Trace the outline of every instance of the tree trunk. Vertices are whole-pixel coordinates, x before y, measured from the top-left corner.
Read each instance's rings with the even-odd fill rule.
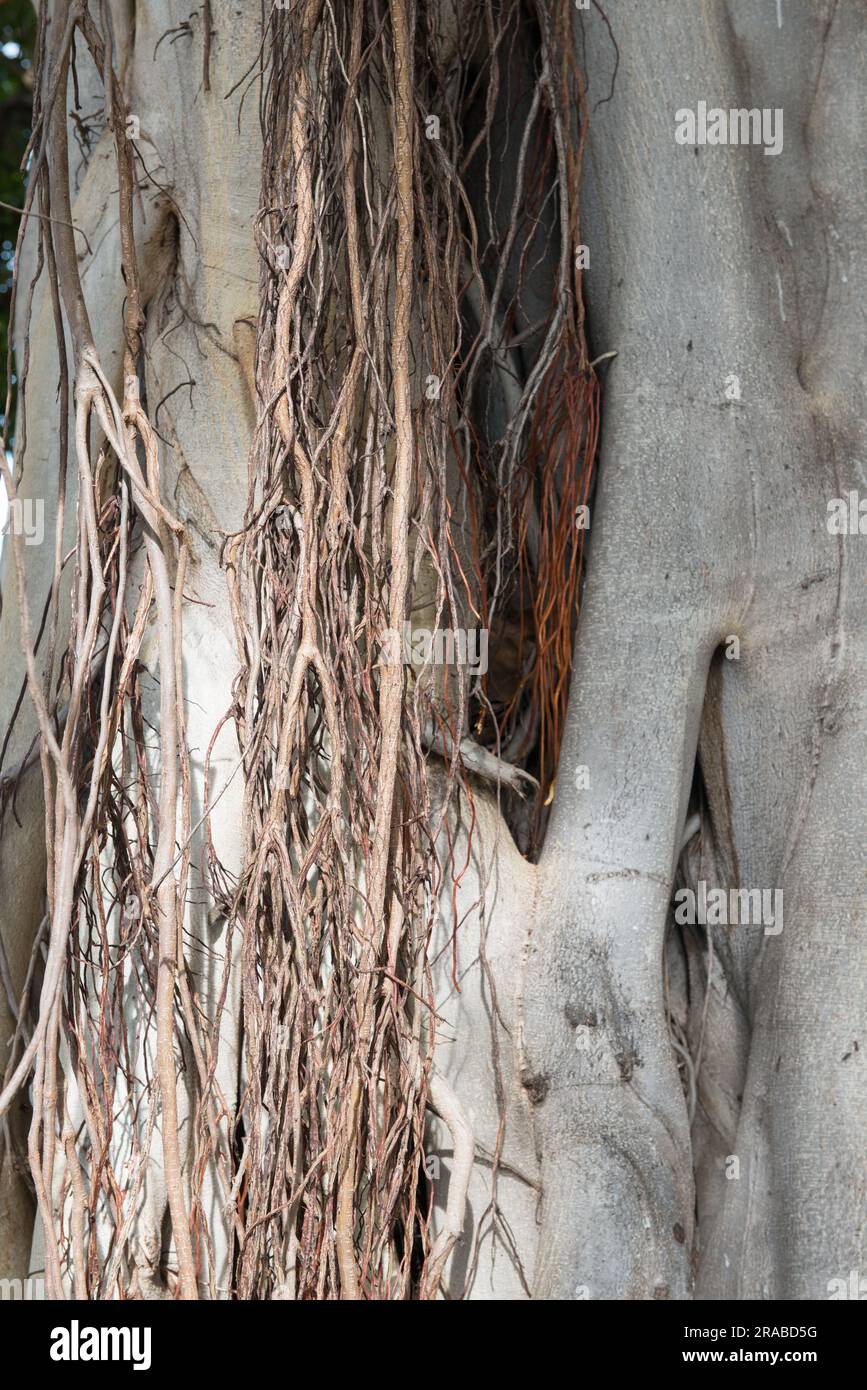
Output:
[[[0,1194],[0,1278],[22,1278],[44,1262],[48,1297],[819,1299],[864,1262],[864,839],[864,547],[856,491],[865,488],[864,184],[854,176],[867,129],[857,87],[867,48],[863,5],[666,4],[383,0],[256,7],[54,3],[42,5],[33,158],[17,260],[15,464],[6,489],[45,508],[41,544],[13,531],[5,542],[0,707],[11,728],[3,760],[0,1039],[8,1056]],[[677,141],[681,117],[706,107],[775,113],[782,148]],[[685,922],[675,906],[717,895],[727,915]],[[731,904],[761,906],[745,924]]]

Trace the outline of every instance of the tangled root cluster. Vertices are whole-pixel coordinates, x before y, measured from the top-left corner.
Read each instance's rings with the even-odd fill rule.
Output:
[[[582,87],[573,66],[569,1],[300,0],[266,14],[258,73],[264,146],[257,236],[262,263],[256,375],[258,410],[244,529],[226,540],[223,556],[241,660],[234,711],[245,775],[245,862],[236,879],[210,853],[211,892],[240,948],[243,1009],[243,1084],[238,1112],[227,1114],[215,1081],[220,1016],[205,1018],[183,953],[191,813],[180,676],[185,536],[159,496],[159,444],[137,392],[142,348],[131,200],[135,169],[121,93],[97,21],[77,2],[40,42],[30,195],[41,208],[40,261],[52,284],[61,356],[60,431],[66,430],[69,385],[60,306],[73,330],[79,522],[71,632],[60,632],[61,545],[40,637],[50,645],[47,677],[37,676],[19,545],[15,550],[48,810],[47,952],[36,1018],[23,1007],[4,1094],[9,1098],[35,1065],[29,1157],[46,1234],[48,1283],[59,1289],[71,1267],[79,1296],[107,1296],[124,1284],[129,1240],[155,1126],[160,1132],[181,1295],[194,1296],[198,1261],[214,1242],[200,1189],[206,1167],[218,1166],[232,1239],[232,1292],[240,1298],[435,1297],[449,1246],[429,1235],[430,1193],[424,1181],[424,1121],[432,1074],[436,1013],[429,947],[434,924],[465,869],[450,847],[449,809],[460,794],[472,805],[468,739],[538,789],[531,802],[503,793],[526,852],[536,851],[555,779],[583,554],[575,510],[588,500],[597,425],[596,383],[585,353],[578,245],[578,179],[586,123]],[[74,34],[81,34],[106,80],[107,113],[115,132],[126,293],[124,399],[116,401],[93,347],[70,227],[63,84]],[[491,669],[416,668],[384,656],[384,639],[420,619],[428,629],[490,633]],[[152,608],[159,630],[160,712],[158,786],[148,762],[137,656]],[[176,1051],[188,1058],[197,1095],[191,1154],[178,1145]],[[112,1132],[124,1107],[136,1112],[129,1175],[121,1185],[109,1159]],[[130,553],[144,534],[147,579],[130,607]],[[74,1076],[87,1124],[70,1124],[61,1072]],[[156,1017],[154,1068],[142,1076],[138,1036]],[[58,1133],[69,1164],[58,1198],[54,1169]],[[71,1200],[75,1216],[65,1239],[57,1212]],[[130,977],[140,999],[132,1025],[127,1002]],[[92,459],[90,417],[106,441]],[[112,1234],[96,1248],[96,1210]]]

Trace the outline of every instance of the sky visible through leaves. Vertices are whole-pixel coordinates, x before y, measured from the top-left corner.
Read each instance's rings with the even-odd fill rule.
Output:
[[[35,14],[31,0],[1,0],[0,5],[0,203],[22,208],[25,192],[25,181],[20,169],[20,163],[30,133],[32,72],[31,57],[35,31]],[[20,218],[6,207],[0,207],[0,418],[4,413],[7,388],[7,356],[9,341],[9,317],[15,245]],[[5,521],[6,509],[5,490],[0,483],[0,526]]]

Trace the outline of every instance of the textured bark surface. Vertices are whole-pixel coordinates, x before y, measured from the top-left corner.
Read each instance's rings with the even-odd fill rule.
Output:
[[[474,1148],[462,1234],[445,1273],[448,1295],[476,1298],[818,1298],[865,1263],[865,910],[865,536],[828,533],[827,502],[867,486],[866,189],[863,178],[867,12],[860,0],[818,0],[806,7],[716,0],[607,4],[573,14],[573,41],[587,81],[590,124],[583,179],[582,235],[591,252],[585,283],[591,356],[617,352],[605,367],[602,444],[567,723],[544,850],[535,866],[520,855],[493,792],[480,786],[451,826],[461,863],[471,823],[470,863],[457,891],[458,939],[445,910],[431,948],[438,1013],[436,1063]],[[210,93],[202,89],[200,22],[173,0],[109,6],[130,109],[141,121],[139,147],[158,186],[135,205],[147,329],[147,395],[165,442],[163,495],[191,538],[184,608],[184,677],[194,826],[202,815],[204,751],[231,701],[238,660],[219,545],[243,520],[255,410],[253,388],[259,256],[253,239],[262,149],[257,96],[242,81],[261,43],[259,9],[211,0]],[[91,242],[79,263],[104,371],[121,388],[120,252],[108,131],[75,173],[74,219]],[[7,815],[1,856],[0,930],[18,989],[43,912],[42,808],[37,759],[17,793],[18,826]],[[55,401],[57,374],[50,301],[40,284],[31,329],[28,438],[21,495],[45,499],[46,536],[52,535],[57,468]],[[783,891],[784,929],[673,927],[672,892],[698,884]],[[698,104],[784,109],[784,149],[774,158],[753,147],[676,145],[675,112]],[[236,738],[226,724],[211,759],[212,832],[222,862],[236,870],[244,850],[243,791]],[[34,1208],[23,1177],[0,1169],[0,1277],[27,1274]],[[156,1263],[166,1196],[159,1158],[150,1167],[136,1238],[142,1291],[164,1296]],[[195,890],[187,921],[206,1007],[216,1003],[224,925]],[[460,1165],[447,1107],[432,1090],[428,1151],[439,1159],[434,1227],[449,1232],[448,1190]],[[10,714],[24,676],[8,555],[4,553],[0,711]],[[219,1082],[230,1107],[239,1087],[238,966],[224,1016]],[[209,1202],[218,1242],[201,1291],[224,1293],[227,1222],[214,1178]],[[27,551],[31,614],[41,612],[54,564],[50,544]],[[674,1015],[699,1066],[693,1115],[671,1037]],[[536,265],[524,307],[528,324],[551,297],[556,268]],[[26,756],[36,725],[25,710],[7,755],[10,766]],[[533,26],[512,61],[533,64]],[[0,1048],[14,1026],[0,993]],[[68,545],[74,544],[75,489],[67,499]],[[140,659],[156,675],[155,632]],[[684,826],[697,813],[701,832],[684,847]],[[193,837],[193,890],[204,843]]]

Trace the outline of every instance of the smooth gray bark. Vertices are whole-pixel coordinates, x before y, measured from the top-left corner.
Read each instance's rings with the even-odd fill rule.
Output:
[[[686,1296],[695,1270],[700,1297],[825,1297],[829,1281],[864,1265],[864,1066],[853,1046],[864,1020],[864,792],[857,751],[864,749],[864,537],[828,534],[827,503],[864,484],[863,181],[851,177],[866,120],[857,92],[867,36],[863,9],[847,5],[786,6],[780,29],[772,5],[605,6],[620,50],[617,78],[609,33],[596,13],[582,27],[592,106],[614,86],[611,100],[593,109],[585,197],[590,323],[596,352],[617,350],[606,384],[600,479],[563,761],[590,767],[591,791],[575,795],[563,777],[540,870],[543,885],[526,988],[527,1032],[533,1065],[552,1079],[538,1118],[545,1197],[536,1295],[567,1296],[578,1281],[610,1296]],[[717,963],[692,1137],[673,1070],[661,999],[663,939],[698,737],[706,799],[701,854],[692,881],[783,890],[786,925],[776,937],[751,927],[714,930]],[[674,113],[701,100],[716,107],[783,107],[786,145],[777,158],[752,148],[675,146]],[[697,1041],[703,1000],[706,951],[694,936],[690,1036]],[[604,1043],[599,1061],[574,1050],[575,1018],[593,1012]],[[740,660],[727,660],[718,648],[731,633],[740,638]],[[730,373],[740,377],[741,400],[725,398]],[[726,1178],[725,1156],[740,1158],[740,1179]],[[692,1237],[694,1180],[699,1228]]]

